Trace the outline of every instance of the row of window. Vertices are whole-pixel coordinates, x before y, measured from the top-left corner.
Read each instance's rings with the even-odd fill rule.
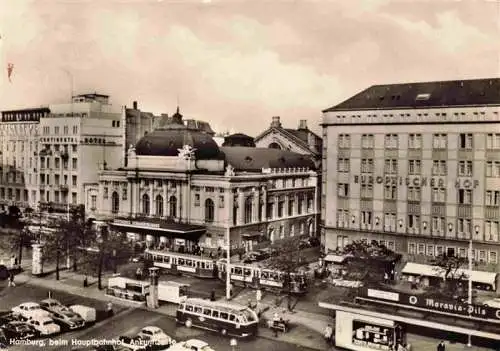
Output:
[[[427,100],[430,98],[430,94],[418,94],[415,100],[418,101]],[[396,117],[399,114],[385,113],[379,116],[389,118]],[[437,117],[444,117],[446,118],[448,114],[445,112],[436,112],[433,114]],[[481,115],[483,116],[487,113],[484,111],[473,111],[471,115],[477,116]],[[420,117],[427,117],[432,114],[426,112],[421,113],[417,113],[416,116]],[[453,116],[457,117],[460,116],[466,116],[466,112],[453,112]],[[398,117],[408,117],[415,116],[409,113],[400,113]],[[392,95],[390,98],[392,100],[399,100],[401,95]],[[339,119],[344,119],[350,116],[344,115],[337,115],[336,118]],[[365,117],[372,118],[377,118],[378,116],[377,114],[369,114]],[[350,117],[353,119],[362,117],[362,115],[351,115]],[[382,102],[386,97],[381,95],[379,98]],[[498,115],[498,111],[492,111],[494,115]],[[387,99],[390,97],[387,95]],[[471,114],[469,111],[467,114]],[[452,115],[450,112],[450,116]]]
[[[379,244],[384,246],[392,251],[396,251],[395,245],[395,241],[391,240],[386,240],[380,239],[382,240],[370,240],[370,243],[374,241],[379,243]],[[337,248],[342,248],[348,245],[349,243],[349,236],[339,235],[337,237]],[[359,240],[367,243],[369,239],[365,238],[362,238]]]
[[[64,158],[54,157],[54,168],[58,169],[62,166],[66,171],[68,168],[68,160]],[[41,157],[40,160],[40,169],[51,168],[51,160],[49,157],[45,158],[46,157]],[[77,170],[77,158],[72,158],[71,163],[72,168],[73,170]]]
[[[489,206],[500,206],[500,191],[492,190],[486,190],[484,198],[484,205]],[[473,194],[473,190],[465,189],[457,189],[457,204],[472,204]],[[431,188],[431,202],[446,202],[446,194],[447,192],[445,188]],[[407,189],[407,201],[422,201],[422,191],[421,187],[412,187],[410,185]],[[391,200],[398,200],[398,187],[393,185],[386,185],[384,188],[384,199]],[[346,183],[337,183],[337,194],[339,198],[351,198],[350,188],[350,184]],[[372,184],[360,184],[360,197],[364,199],[372,199],[374,195]]]
[[[11,141],[6,141],[3,146],[3,147],[5,151],[9,151],[16,152],[16,150],[21,152],[25,152],[25,148],[28,148],[28,141],[17,140],[17,141],[13,140]],[[29,142],[29,147],[28,151],[30,152],[33,151],[37,151],[38,145],[36,142]]]
[[[58,174],[54,175],[54,183],[52,184],[50,174],[40,174],[40,185],[56,185],[56,186],[61,185],[68,185],[68,175],[63,175],[62,180],[63,180],[61,183],[61,176]],[[74,187],[78,186],[77,185],[77,177],[78,176],[74,175],[71,178],[71,185]]]
[[[474,146],[474,137],[472,133],[459,133],[457,143],[459,149],[466,149],[471,150]],[[433,134],[432,145],[432,149],[447,149],[449,136],[447,134],[438,133]],[[489,133],[485,135],[486,149],[491,150],[500,150],[500,133]],[[384,149],[399,149],[399,134],[384,134]],[[408,141],[408,149],[421,149],[423,145],[422,140],[422,134],[409,134]],[[361,134],[361,148],[366,149],[373,149],[375,146],[375,134]],[[338,148],[351,148],[351,134],[339,134],[338,139]],[[479,138],[480,136],[476,134],[475,137]]]
[[[472,161],[467,161],[463,160],[457,162],[457,176],[462,177],[472,177],[474,168]],[[440,176],[444,176],[448,175],[448,164],[446,160],[432,160],[432,175]],[[485,173],[486,177],[500,177],[500,161],[487,161],[485,164]],[[409,159],[407,162],[407,171],[409,175],[421,175],[423,167],[421,159]],[[390,175],[399,174],[399,159],[384,159],[384,173]],[[375,160],[371,158],[362,158],[360,164],[360,172],[363,174],[372,174],[375,170]],[[337,158],[337,171],[343,173],[347,173],[351,172],[350,162],[350,158]]]
[[[465,246],[460,247],[439,245],[420,243],[410,242],[408,244],[408,253],[412,255],[431,256],[429,257],[440,256],[445,253],[449,256],[456,256],[464,258],[468,257],[469,248]],[[498,264],[498,255],[497,251],[493,250],[488,251],[486,250],[476,250],[472,249],[472,258],[477,262],[485,264],[485,263]]]
[[[37,120],[43,117],[47,117],[49,113],[50,112],[2,112],[2,121],[26,121],[33,120],[34,116]]]
[[[57,135],[65,135],[69,135],[69,126],[66,125],[61,128],[60,126],[55,126],[53,127],[54,133],[52,134]],[[50,129],[51,131],[51,126],[43,126],[42,131],[42,135],[49,135],[51,134]],[[78,134],[78,126],[73,124],[72,128],[72,132],[73,136]]]
[[[406,228],[411,232],[429,231],[444,237],[447,232],[456,234],[460,238],[469,238],[476,230],[480,230],[480,227],[472,228],[472,219],[468,218],[457,218],[454,226],[451,222],[447,224],[445,217],[431,217],[429,229],[427,222],[422,220],[421,216],[412,214],[406,215]],[[389,232],[395,232],[399,229],[403,228],[404,224],[402,219],[397,220],[397,213],[384,213],[382,219],[374,216],[372,211],[361,211],[358,224],[354,215],[350,215],[350,211],[345,209],[339,209],[337,212],[337,227],[344,228],[358,228],[360,225],[362,229],[383,229]],[[489,241],[498,242],[500,230],[499,221],[485,221],[483,230],[484,232],[484,240]]]
[[[40,190],[40,201],[43,202],[63,202],[63,203],[67,201],[66,199],[65,192],[64,193],[57,191],[53,192],[54,196],[52,198],[51,196],[52,192],[51,191]],[[77,203],[77,193],[72,191],[71,196],[71,203],[74,205],[78,204]],[[59,194],[62,194],[62,201],[59,197]]]

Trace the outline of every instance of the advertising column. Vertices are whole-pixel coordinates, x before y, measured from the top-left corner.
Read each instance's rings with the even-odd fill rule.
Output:
[[[150,277],[150,292],[147,301],[148,307],[153,308],[157,308],[159,307],[158,298],[158,280],[159,268],[155,267],[151,267],[150,269],[149,267]]]
[[[43,244],[32,244],[32,274],[34,275],[38,275],[43,274]]]

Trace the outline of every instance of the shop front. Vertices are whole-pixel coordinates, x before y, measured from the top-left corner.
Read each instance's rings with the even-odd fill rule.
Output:
[[[186,253],[193,253],[199,246],[200,239],[205,233],[207,229],[203,226],[193,225],[181,223],[176,223],[159,219],[150,218],[138,219],[123,219],[117,218],[108,222],[110,229],[124,233],[126,233],[128,238],[132,240],[146,243],[147,247],[158,249],[164,249],[177,252]]]

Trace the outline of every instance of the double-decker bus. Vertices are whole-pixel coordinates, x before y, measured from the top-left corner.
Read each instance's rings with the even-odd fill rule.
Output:
[[[215,260],[211,258],[174,252],[170,252],[153,250],[146,249],[145,254],[145,259],[153,262],[153,265],[170,274],[183,274],[193,276],[200,278],[216,278],[216,267]]]

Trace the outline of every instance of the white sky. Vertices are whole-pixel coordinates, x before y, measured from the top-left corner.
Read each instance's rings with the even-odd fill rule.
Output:
[[[143,111],[173,114],[178,99],[184,116],[208,121],[217,132],[230,130],[255,136],[269,125],[272,116],[279,115],[285,127],[298,127],[298,119],[308,119],[309,127],[318,132],[321,111],[374,84],[420,81],[500,77],[500,1],[476,0],[453,1],[449,0],[329,0],[304,1],[296,0],[209,0],[189,1],[91,0],[39,1],[0,0],[0,57],[2,68],[0,83],[0,110],[48,105],[69,99],[72,87],[66,70],[72,72],[75,93],[97,92],[110,95],[112,104],[130,106],[135,99]],[[11,84],[7,78],[7,62],[15,65]]]

